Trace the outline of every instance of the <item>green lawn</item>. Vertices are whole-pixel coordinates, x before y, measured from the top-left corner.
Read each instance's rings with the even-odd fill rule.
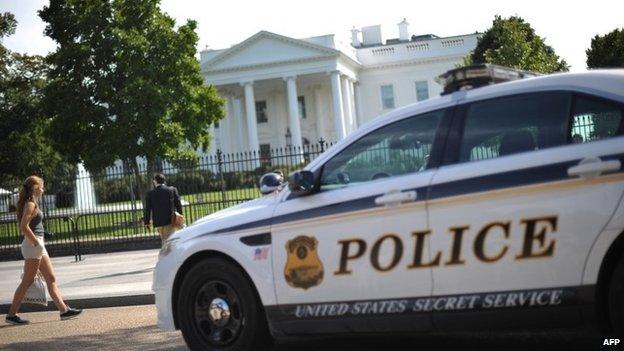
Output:
[[[131,210],[132,202],[122,202],[112,204],[103,204],[98,207],[105,212],[77,214],[75,210],[71,208],[58,209],[48,212],[45,221],[46,229],[55,233],[54,241],[72,241],[74,233],[71,223],[63,218],[70,216],[76,221],[80,240],[100,240],[108,238],[149,235],[142,223],[142,211],[137,203],[137,210]],[[260,196],[260,194],[256,188],[231,190],[223,192],[211,192],[195,194],[183,194],[180,198],[189,203],[183,207],[187,225],[200,218],[220,210]],[[0,223],[0,246],[14,244],[20,239],[16,222]]]

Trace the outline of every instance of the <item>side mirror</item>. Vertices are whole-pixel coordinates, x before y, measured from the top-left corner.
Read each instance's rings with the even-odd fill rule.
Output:
[[[314,192],[316,183],[314,175],[311,171],[302,170],[293,173],[289,176],[288,185],[292,193],[301,196],[310,194]]]
[[[283,184],[283,178],[281,174],[273,172],[265,174],[261,177],[259,182],[260,188],[260,192],[265,195],[272,193],[280,189]]]

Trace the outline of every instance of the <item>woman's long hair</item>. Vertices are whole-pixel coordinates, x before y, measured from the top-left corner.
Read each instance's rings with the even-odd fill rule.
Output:
[[[17,205],[17,222],[20,223],[22,218],[24,206],[29,201],[35,202],[35,206],[37,206],[37,202],[33,194],[35,184],[43,185],[43,179],[37,176],[32,175],[28,177],[24,182],[19,192],[18,200]]]

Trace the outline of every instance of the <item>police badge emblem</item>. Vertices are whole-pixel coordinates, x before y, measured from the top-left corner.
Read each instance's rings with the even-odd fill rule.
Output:
[[[284,271],[286,281],[291,287],[306,289],[320,284],[323,278],[324,271],[323,266],[318,256],[317,249],[318,242],[316,238],[305,236],[299,236],[286,242],[287,260]]]

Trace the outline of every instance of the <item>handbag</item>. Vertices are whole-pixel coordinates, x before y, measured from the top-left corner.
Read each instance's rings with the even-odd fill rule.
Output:
[[[170,196],[172,209],[171,224],[179,228],[181,228],[184,226],[185,220],[184,216],[176,211],[175,209],[174,198],[174,190],[170,189],[171,191]]]
[[[44,279],[40,271],[38,271],[32,284],[28,289],[22,302],[25,303],[36,304],[46,306],[48,305],[49,297],[47,291],[47,287]]]

